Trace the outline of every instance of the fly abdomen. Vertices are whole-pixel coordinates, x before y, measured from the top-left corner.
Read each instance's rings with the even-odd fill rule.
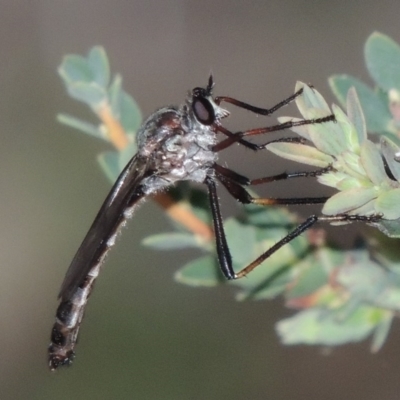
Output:
[[[51,342],[49,348],[49,366],[52,371],[56,370],[59,366],[71,364],[75,355],[73,350],[75,342],[70,339],[75,336],[71,330],[65,328],[67,327],[57,322],[53,326],[51,337]]]
[[[75,356],[74,349],[76,343],[81,322],[83,318],[85,308],[96,278],[98,274],[101,263],[99,263],[90,270],[87,276],[82,284],[76,288],[70,299],[61,300],[56,315],[56,321],[53,326],[51,337],[51,342],[49,346],[49,366],[52,371],[56,370],[60,366],[71,364]]]

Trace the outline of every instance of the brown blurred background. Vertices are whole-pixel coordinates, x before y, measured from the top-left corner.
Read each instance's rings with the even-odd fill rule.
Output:
[[[370,355],[368,342],[336,348],[329,354],[317,347],[282,347],[275,333],[274,322],[292,313],[283,307],[282,301],[237,303],[230,288],[194,289],[174,283],[172,276],[175,270],[198,255],[191,251],[159,253],[140,247],[140,240],[152,233],[169,231],[169,222],[151,201],[141,207],[109,258],[91,299],[83,326],[75,365],[51,375],[46,366],[46,349],[57,303],[56,296],[67,267],[110,187],[95,161],[96,153],[109,149],[106,145],[58,124],[55,119],[57,112],[66,112],[87,118],[92,117],[87,110],[67,96],[56,71],[65,53],[86,54],[92,45],[102,44],[110,55],[112,71],[122,73],[125,89],[135,97],[146,116],[159,106],[181,103],[187,90],[205,84],[211,69],[216,79],[216,95],[229,95],[267,108],[292,93],[296,80],[311,82],[332,102],[326,78],[335,73],[349,73],[370,82],[363,61],[363,46],[370,33],[377,29],[400,41],[399,21],[400,7],[398,1],[301,1],[289,0],[243,1],[67,0],[40,1],[0,0],[0,133],[1,137],[0,200],[0,319],[0,399],[255,399],[324,399],[381,400],[398,399],[400,390],[400,329],[395,325],[385,346],[377,355]],[[296,166],[277,164],[276,159],[266,153],[258,155],[236,147],[223,155],[229,166],[253,177],[275,173]],[[236,110],[230,126],[240,129],[265,125],[265,119]],[[237,211],[237,205],[221,192],[225,216]],[[290,185],[288,193],[299,195],[309,193],[303,182],[300,188]],[[285,194],[283,186],[267,188],[270,195]]]

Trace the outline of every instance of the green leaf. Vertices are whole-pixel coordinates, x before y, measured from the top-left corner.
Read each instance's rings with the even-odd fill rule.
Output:
[[[244,278],[232,281],[232,285],[238,286],[245,290],[247,294],[246,297],[252,296],[257,291],[258,295],[263,296],[262,291],[270,291],[273,287],[278,286],[281,290],[282,282],[286,285],[288,282],[286,275],[290,274],[293,279],[294,273],[292,267],[304,257],[307,251],[309,245],[307,240],[303,235],[292,241],[278,250]],[[270,248],[287,234],[287,230],[285,232],[275,236],[275,238],[266,239],[253,246],[253,257],[246,263],[239,265],[235,262],[236,271],[244,267]],[[240,248],[235,251],[239,251],[247,245],[244,241]]]
[[[92,71],[93,79],[99,86],[105,88],[109,85],[110,79],[110,68],[108,59],[105,51],[102,46],[94,46],[90,51],[87,58],[88,64]]]
[[[376,214],[376,210],[375,205],[376,199],[374,199],[372,200],[357,208],[356,208],[349,212],[349,214],[354,215],[370,216]]]
[[[142,114],[140,109],[138,105],[132,97],[122,90],[122,79],[120,75],[116,75],[109,89],[109,97],[114,116],[120,121],[123,127],[126,132],[132,134],[136,134],[141,125],[142,121]]]
[[[128,94],[124,92],[122,92],[120,105],[121,109],[121,114],[120,121],[126,132],[131,133],[137,133],[142,123],[142,114],[140,109],[138,105],[134,99]]]
[[[379,195],[376,201],[375,207],[377,212],[383,214],[385,219],[394,220],[400,219],[400,188],[396,189],[390,190]]]
[[[136,153],[137,151],[137,146],[136,141],[131,141],[124,149],[118,152],[119,158],[118,166],[119,168],[120,173]]]
[[[335,115],[337,123],[339,128],[342,133],[341,137],[343,138],[343,144],[341,152],[348,150],[354,152],[358,152],[360,148],[360,144],[358,135],[357,131],[353,125],[350,121],[348,117],[340,107],[333,105],[332,109]]]
[[[389,220],[383,219],[383,220],[376,222],[371,222],[370,225],[375,227],[377,228],[383,233],[389,237],[394,238],[400,238],[400,219],[396,220]]]
[[[308,111],[306,110],[313,109],[318,109],[322,111],[327,115],[331,114],[330,113],[330,109],[328,105],[325,100],[319,92],[311,88],[307,85],[299,81],[296,83],[295,90],[296,92],[302,88],[303,88],[303,94],[297,97],[295,101],[298,108],[302,115]]]
[[[376,325],[376,331],[374,335],[373,348],[375,350],[381,346],[386,336],[394,312],[399,310],[400,298],[400,291],[399,287],[400,279],[399,275],[383,267],[376,262],[370,259],[366,252],[353,251],[352,253],[356,258],[351,262],[352,257],[348,256],[349,261],[341,268],[336,276],[339,284],[347,289],[350,299],[357,300],[362,303],[375,306],[376,308],[371,310],[370,318],[372,323]]]
[[[360,155],[356,153],[350,151],[346,151],[337,156],[337,160],[334,162],[333,167],[342,172],[348,175],[348,177],[356,178],[360,181],[358,186],[372,185],[368,178],[367,178],[365,170],[363,166],[360,162]]]
[[[89,83],[93,81],[93,75],[92,71],[85,58],[81,56],[77,55],[68,55],[63,58],[63,60],[58,70],[59,74],[62,78],[67,86],[72,83],[80,82],[84,82]]]
[[[202,247],[202,242],[199,238],[192,234],[188,233],[172,232],[167,233],[159,234],[152,235],[142,240],[142,244],[148,247],[159,250],[172,250],[190,248],[197,248]]]
[[[110,182],[114,183],[119,175],[121,171],[119,164],[119,153],[115,151],[108,151],[99,154],[97,158],[99,164]]]
[[[113,116],[117,118],[118,119],[120,119],[121,115],[121,104],[122,86],[122,77],[118,74],[117,74],[109,87],[108,92],[109,102],[111,106]]]
[[[383,309],[380,314],[381,318],[380,322],[377,325],[373,334],[372,340],[372,344],[371,348],[372,352],[376,352],[380,350],[387,338],[393,319],[393,313],[389,311],[384,312]]]
[[[232,256],[233,266],[236,272],[240,270],[254,260],[287,234],[288,230],[293,224],[293,216],[285,210],[274,207],[265,209],[255,208],[248,209],[248,217],[241,221],[231,218],[224,222],[225,229]],[[261,265],[243,279],[239,279],[231,282],[232,285],[240,287],[243,291],[239,294],[238,298],[265,298],[267,291],[269,296],[273,293],[277,294],[281,292],[289,281],[292,274],[290,268],[286,268],[304,256],[308,245],[306,238],[300,237],[285,246],[265,261],[265,265]],[[202,285],[204,271],[196,271],[196,285]],[[204,266],[196,264],[189,267],[190,282],[193,282],[194,268],[200,268]],[[250,225],[250,219],[257,222],[257,226]],[[211,278],[207,275],[206,280],[208,285]],[[183,271],[183,275],[187,277],[187,271]],[[273,218],[267,219],[267,214]],[[210,251],[215,252],[214,246]],[[201,277],[198,281],[197,274]]]
[[[395,273],[384,270],[385,272],[385,279],[382,284],[380,292],[373,300],[373,304],[378,307],[387,310],[398,312],[400,309],[400,288],[399,275]],[[383,269],[382,266],[378,265],[379,268]]]
[[[358,143],[361,144],[367,139],[366,123],[362,108],[355,88],[351,87],[348,91],[347,98],[347,103],[346,101],[348,117],[351,122],[355,128],[358,136]]]
[[[358,179],[350,177],[343,172],[335,171],[330,172],[317,177],[318,182],[324,185],[336,188],[339,190],[345,190],[357,187],[361,187],[360,186]]]
[[[308,129],[308,133],[315,147],[324,153],[336,156],[338,155],[347,149],[347,139],[340,125],[332,121],[329,122],[307,125]],[[306,119],[313,119],[322,118],[327,116],[327,112],[319,109],[309,109],[303,114]]]
[[[224,279],[221,275],[220,271],[215,258],[211,256],[204,256],[188,263],[182,268],[176,272],[174,277],[177,282],[185,284],[191,286],[206,286],[211,287],[219,285]]]
[[[280,337],[283,344],[290,345],[299,344],[335,346],[350,342],[356,342],[364,339],[371,334],[374,328],[374,324],[370,321],[371,308],[365,307],[359,307],[347,320],[338,320],[335,314],[323,308],[317,308],[307,309],[298,313],[292,317],[281,321],[276,326],[277,333]]]
[[[311,141],[311,139],[308,132],[308,126],[306,125],[299,125],[301,126],[297,126],[290,128],[291,131],[306,139]],[[278,122],[281,124],[288,122],[296,122],[304,120],[302,118],[298,118],[283,116],[277,118]]]
[[[341,127],[332,121],[322,123],[317,123],[306,125],[307,133],[304,137],[308,136],[315,146],[318,149],[324,153],[335,156],[346,150],[346,140],[345,133]],[[326,117],[332,113],[329,107],[319,92],[297,82],[296,89],[303,87],[303,95],[296,98],[296,103],[303,117],[308,120],[318,119]]]
[[[368,39],[365,46],[365,58],[367,67],[371,75],[380,87],[387,91],[394,89],[400,90],[400,46],[393,40],[389,37],[375,31]]]
[[[334,215],[346,213],[363,205],[377,197],[377,192],[375,188],[357,188],[344,191],[337,193],[330,198],[324,205],[322,210],[323,214],[328,215]]]
[[[295,215],[287,210],[287,208],[278,207],[278,206],[261,207],[258,205],[254,205],[250,204],[244,206],[245,214],[245,221],[250,225],[254,225],[261,228],[270,230],[274,227],[280,228],[285,227],[292,226],[297,223],[297,219]]]
[[[332,268],[330,264],[337,264],[340,262],[333,257],[334,252],[326,248],[324,249],[320,249],[316,254],[312,254],[296,265],[296,268],[300,270],[297,278],[288,289],[285,295],[286,300],[288,301],[310,295],[328,283],[330,274]],[[336,253],[335,255],[336,259],[338,256]],[[326,262],[328,258],[330,262]],[[336,252],[340,255],[342,253]]]
[[[250,299],[255,300],[263,300],[272,299],[282,294],[287,288],[293,280],[294,276],[293,270],[288,266],[282,267],[276,269],[275,273],[271,275],[270,279],[262,280],[259,285],[253,285],[253,287],[246,287],[242,284],[242,290],[235,297],[238,301],[242,301]],[[243,279],[239,280],[242,281]]]
[[[383,162],[382,157],[377,147],[374,143],[369,140],[365,140],[361,147],[361,156],[360,160],[363,167],[368,177],[375,185],[379,186],[388,179]]]
[[[388,312],[387,309],[398,308],[400,292],[397,288],[400,282],[400,276],[389,271],[370,259],[369,253],[365,248],[345,253],[337,251],[333,252],[327,249],[317,253],[321,269],[325,270],[326,276],[320,274],[319,285],[328,285],[334,276],[334,284],[331,288],[331,296],[335,287],[339,287],[338,298],[332,297],[330,302],[323,306],[314,307],[316,299],[311,286],[311,299],[314,303],[307,303],[307,297],[302,306],[311,307],[288,319],[278,323],[277,330],[285,344],[314,344],[337,345],[351,341],[358,341],[364,338],[370,333],[374,333],[372,346],[374,350],[382,345],[387,333],[388,324],[392,317],[392,311]],[[307,275],[299,278],[296,282],[303,282],[307,285]],[[303,271],[309,273],[311,279],[315,278],[309,268]],[[308,290],[300,291],[300,295],[307,296]],[[289,304],[296,305],[296,300],[294,303],[289,296]],[[299,289],[294,288],[291,292],[298,293]],[[318,284],[313,288],[318,291]],[[297,303],[301,305],[301,301]]]
[[[357,300],[365,303],[372,304],[378,299],[380,294],[390,283],[387,278],[388,276],[387,272],[376,263],[369,258],[369,254],[364,250],[359,251],[353,251],[349,252],[346,261],[337,272],[336,277],[337,282],[343,287],[346,288],[353,298],[357,298]]]
[[[230,218],[224,221],[224,228],[231,252],[233,262],[235,269],[239,269],[254,259],[255,247],[257,245],[256,228],[252,226],[240,222],[234,218]]]
[[[104,133],[99,127],[87,122],[74,117],[67,114],[62,113],[57,115],[57,121],[68,126],[94,137],[100,139],[108,141],[108,139]]]
[[[313,166],[323,168],[329,166],[334,161],[332,157],[324,153],[313,147],[306,145],[295,143],[290,143],[279,142],[275,143],[267,144],[266,148],[275,154],[286,159]]]
[[[75,99],[83,102],[89,105],[92,109],[96,109],[103,103],[107,100],[106,94],[105,90],[95,83],[91,82],[91,83],[78,82],[80,83],[74,83],[68,84],[67,89],[70,96]]]
[[[335,75],[329,78],[329,83],[333,92],[338,99],[342,106],[346,105],[347,94],[350,88],[354,87],[357,92],[361,106],[364,112],[368,131],[372,133],[381,133],[390,131],[392,116],[389,110],[387,101],[386,104],[380,96],[362,82],[355,78],[348,75]]]

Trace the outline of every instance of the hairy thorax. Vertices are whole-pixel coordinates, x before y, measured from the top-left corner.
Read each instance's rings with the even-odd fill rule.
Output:
[[[143,190],[147,194],[157,191],[178,181],[189,180],[203,183],[209,169],[217,159],[217,154],[211,150],[216,141],[216,135],[209,126],[202,125],[189,115],[187,110],[170,107],[165,107],[157,111],[148,118],[138,133],[137,138],[139,156],[145,158],[150,169],[154,171],[153,175],[143,180]]]

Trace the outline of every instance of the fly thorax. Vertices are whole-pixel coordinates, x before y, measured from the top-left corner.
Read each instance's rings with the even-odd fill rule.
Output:
[[[149,194],[161,190],[178,181],[191,180],[198,182],[203,182],[211,165],[216,161],[217,154],[213,152],[212,148],[216,141],[216,134],[211,128],[200,123],[184,109],[173,109],[168,107],[159,110],[145,122],[138,135],[138,145],[140,154],[148,159],[149,168],[154,171],[153,175],[144,179],[143,184],[144,193]]]

